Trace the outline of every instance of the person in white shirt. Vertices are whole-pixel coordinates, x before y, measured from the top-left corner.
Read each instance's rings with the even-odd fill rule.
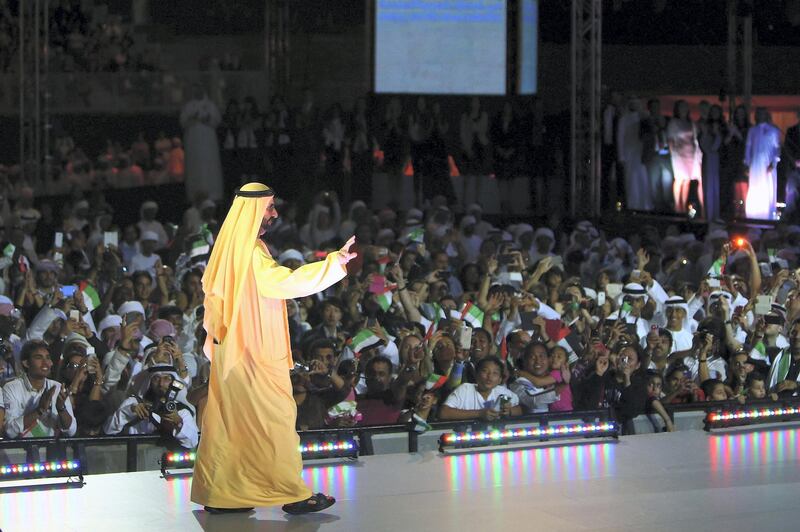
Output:
[[[666,300],[665,304],[666,324],[666,329],[672,334],[672,345],[670,349],[669,354],[679,351],[686,351],[690,349],[692,345],[691,318],[689,316],[688,306],[684,298],[679,296],[672,296]]]
[[[531,379],[535,380],[548,378],[552,380],[550,376],[550,360],[547,348],[543,343],[534,342],[526,346],[522,360],[522,370],[526,376],[520,376],[510,385],[510,389],[516,394],[525,413],[535,413],[548,412],[550,404],[556,402],[559,398],[555,386],[538,386]]]
[[[156,278],[156,266],[160,261],[160,256],[154,252],[158,246],[159,237],[154,231],[144,231],[140,240],[140,251],[133,256],[130,261],[129,268],[130,272],[144,271],[148,272],[154,281]]]
[[[195,448],[199,440],[198,429],[195,420],[195,411],[187,399],[185,386],[178,375],[171,366],[153,366],[136,378],[135,395],[126,399],[106,422],[103,429],[106,434],[152,434],[157,432],[165,436],[172,437],[183,447],[189,449]],[[171,400],[176,408],[170,411]]]
[[[20,355],[25,374],[5,384],[2,395],[5,414],[4,429],[8,438],[50,437],[60,434],[67,436],[75,436],[77,425],[67,391],[59,382],[47,378],[52,368],[52,363],[47,344],[40,340],[30,340],[23,345]]]
[[[440,409],[439,418],[444,421],[449,420],[458,420],[481,419],[487,421],[495,420],[501,417],[517,416],[522,414],[518,396],[509,389],[501,384],[504,380],[505,370],[503,362],[495,356],[487,356],[479,361],[475,369],[476,383],[464,383],[457,387],[446,400]]]
[[[153,201],[146,201],[141,205],[140,212],[140,220],[136,223],[143,239],[146,232],[155,232],[157,243],[156,249],[160,249],[166,246],[168,242],[168,236],[161,222],[155,219],[158,212],[158,204]]]

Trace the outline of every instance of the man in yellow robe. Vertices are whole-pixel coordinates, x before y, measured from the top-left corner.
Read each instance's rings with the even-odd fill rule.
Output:
[[[326,289],[346,276],[345,266],[356,254],[348,252],[355,239],[350,239],[341,250],[330,254],[322,261],[306,265],[294,271],[278,265],[260,238],[277,217],[272,189],[260,183],[250,183],[241,187],[221,228],[202,280],[205,296],[204,326],[208,334],[204,351],[212,361],[207,402],[194,472],[191,499],[213,513],[249,510],[256,506],[282,505],[289,514],[322,510],[335,502],[333,498],[320,494],[313,495],[301,478],[302,462],[295,425],[296,411],[289,371],[293,367],[285,300],[309,295]]]

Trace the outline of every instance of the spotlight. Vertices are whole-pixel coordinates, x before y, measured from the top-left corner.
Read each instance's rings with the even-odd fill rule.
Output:
[[[351,435],[344,438],[334,440],[302,441],[299,447],[303,459],[307,460],[331,458],[350,458],[354,459],[358,457],[359,447],[357,440]]]
[[[164,478],[168,478],[171,474],[169,470],[178,469],[192,469],[194,465],[196,457],[196,453],[192,451],[188,451],[184,452],[164,452],[159,462],[161,466],[161,472]]]
[[[0,466],[0,482],[7,481],[26,480],[52,478],[66,478],[68,484],[73,482],[69,479],[77,477],[79,483],[83,485],[83,468],[80,460],[66,460],[46,462],[9,464]]]
[[[737,409],[716,409],[707,412],[704,422],[704,430],[709,431],[718,428],[728,428],[756,424],[796,421],[800,420],[800,405],[776,405]]]
[[[525,427],[510,429],[492,429],[484,431],[462,432],[454,432],[442,435],[439,439],[439,451],[444,452],[445,447],[462,448],[502,445],[511,443],[545,441],[558,439],[593,438],[613,437],[617,438],[619,431],[615,421],[604,421],[595,423],[545,426]]]

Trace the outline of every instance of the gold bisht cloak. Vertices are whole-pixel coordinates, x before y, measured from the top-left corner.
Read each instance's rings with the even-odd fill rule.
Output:
[[[224,508],[278,505],[303,500],[313,494],[301,479],[302,461],[298,448],[299,438],[295,429],[296,412],[289,372],[292,362],[285,299],[303,297],[326,289],[346,276],[346,269],[339,262],[337,252],[332,253],[323,261],[306,265],[294,271],[278,265],[257,236],[267,204],[270,189],[261,183],[249,183],[241,188],[222,226],[202,280],[205,296],[204,325],[208,335],[204,351],[212,362],[207,402],[194,472],[191,501],[203,505]]]

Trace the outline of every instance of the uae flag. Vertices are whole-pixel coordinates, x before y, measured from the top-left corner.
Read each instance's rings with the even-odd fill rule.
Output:
[[[435,390],[443,386],[447,381],[449,377],[431,373],[428,377],[425,384],[426,390]]]
[[[484,318],[484,312],[482,311],[470,301],[465,304],[461,312],[461,320],[466,321],[472,328],[477,328],[482,326]]]
[[[384,312],[388,311],[392,304],[393,297],[393,293],[391,290],[387,290],[380,294],[376,294],[376,298],[377,302]]]
[[[410,231],[407,236],[408,240],[412,242],[420,243],[424,243],[424,230],[421,226]]]
[[[101,303],[101,299],[97,291],[94,286],[90,284],[86,281],[82,281],[79,286],[80,289],[83,294],[84,300],[90,312],[99,307]]]
[[[721,258],[715,261],[711,266],[707,274],[712,277],[720,277],[724,272],[724,266],[723,259]]]
[[[362,350],[381,342],[380,338],[372,331],[368,329],[362,329],[352,338],[350,343],[352,350],[356,353],[360,353]]]

